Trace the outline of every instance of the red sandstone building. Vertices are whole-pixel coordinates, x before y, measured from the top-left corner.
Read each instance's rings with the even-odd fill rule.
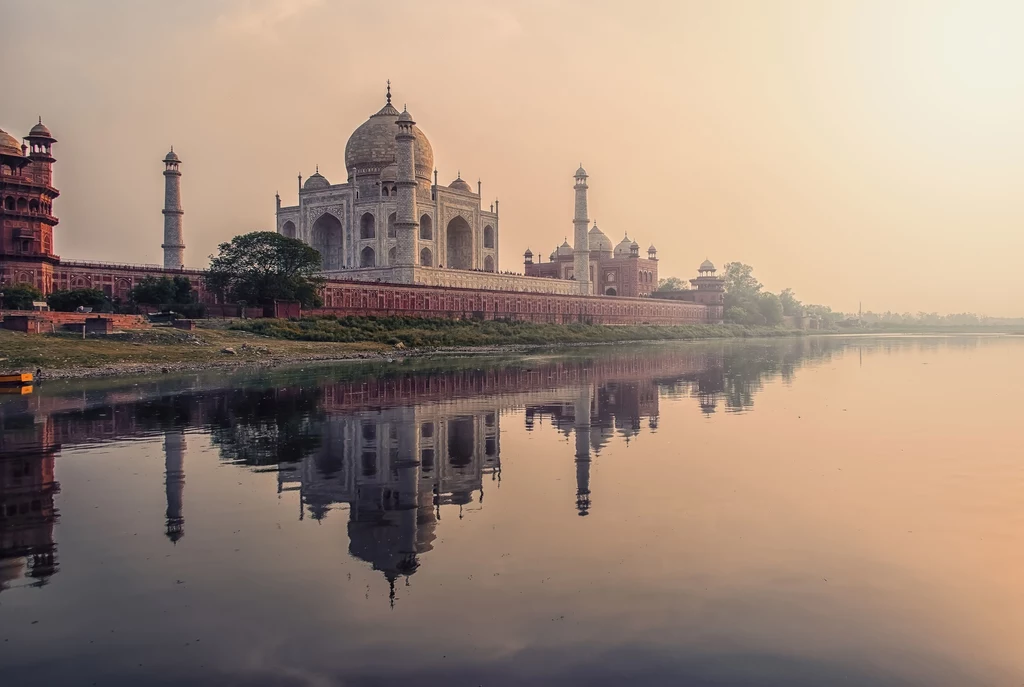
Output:
[[[648,249],[646,258],[641,258],[639,244],[626,236],[614,249],[610,240],[595,224],[589,231],[589,282],[594,285],[593,293],[607,296],[642,297],[651,294],[658,286],[658,263],[656,249],[652,244]],[[550,254],[549,262],[534,261],[534,254],[528,248],[524,256],[524,271],[527,276],[545,277],[559,279],[575,279],[574,268],[574,250],[567,240]]]

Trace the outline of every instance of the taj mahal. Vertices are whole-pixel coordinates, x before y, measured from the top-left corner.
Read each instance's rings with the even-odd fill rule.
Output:
[[[573,246],[566,241],[552,252],[550,262],[544,263],[528,247],[523,255],[523,275],[499,272],[499,202],[483,203],[480,181],[475,189],[459,175],[447,185],[439,183],[431,144],[408,110],[400,111],[393,105],[389,81],[385,105],[354,130],[345,147],[345,160],[348,176],[344,183],[333,183],[318,171],[304,181],[299,177],[298,205],[282,206],[279,193],[276,199],[276,230],[280,234],[301,240],[319,251],[327,279],[539,293],[636,297],[648,296],[658,287],[657,252],[652,244],[641,257],[639,244],[626,236],[614,249],[610,240],[587,216],[588,175],[581,164],[574,176]]]

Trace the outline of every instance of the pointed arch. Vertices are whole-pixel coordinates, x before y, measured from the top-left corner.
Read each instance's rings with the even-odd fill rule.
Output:
[[[295,224],[291,221],[286,221],[281,228],[281,234],[288,238],[296,238],[296,229]]]
[[[420,265],[424,267],[433,267],[432,254],[431,249],[425,247],[420,250]]]
[[[363,248],[360,254],[360,267],[376,267],[376,261],[374,249],[368,246]]]
[[[487,272],[494,272],[495,270],[494,260],[493,257],[489,255],[485,257],[484,264],[484,270]]]
[[[311,246],[321,254],[321,265],[324,270],[336,270],[343,268],[343,230],[341,221],[331,213],[324,213],[314,223],[311,229]],[[282,229],[286,236],[285,230],[290,221]],[[294,233],[294,224],[291,229]]]
[[[432,220],[430,215],[425,214],[420,217],[420,240],[433,240],[433,235]]]
[[[396,238],[397,234],[396,226],[397,218],[397,214],[393,212],[388,216],[386,229],[387,231],[387,238]]]
[[[395,265],[397,262],[397,246],[393,246],[389,249],[388,256],[388,265]]]
[[[483,248],[494,248],[495,244],[494,229],[490,225],[484,226],[483,239]]]
[[[368,212],[363,214],[360,220],[360,239],[371,239],[375,238],[375,216],[371,213]]]
[[[473,269],[473,241],[472,230],[466,219],[461,216],[457,215],[448,224],[446,229],[447,249],[446,262],[449,268],[467,270]]]

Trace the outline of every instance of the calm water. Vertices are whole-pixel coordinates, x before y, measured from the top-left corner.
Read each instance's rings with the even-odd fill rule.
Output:
[[[422,685],[1024,685],[1024,337],[891,337],[595,349],[564,356],[320,368],[232,375],[200,374],[132,382],[49,383],[32,396],[0,400],[0,673],[4,685]]]

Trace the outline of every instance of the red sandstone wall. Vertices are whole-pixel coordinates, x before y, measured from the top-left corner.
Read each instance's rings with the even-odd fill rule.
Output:
[[[51,331],[51,323],[57,331],[65,324],[82,324],[87,317],[100,317],[112,319],[114,329],[137,329],[151,326],[146,317],[138,315],[130,315],[99,313],[78,313],[18,311],[7,310],[0,311],[0,315],[26,315],[39,318],[45,322],[41,331],[46,332]]]
[[[303,310],[303,314],[438,317],[458,319],[507,319],[537,322],[561,323],[584,322],[599,324],[694,324],[714,322],[706,306],[645,298],[640,299],[539,294],[375,284],[352,282],[328,282],[325,302],[327,307],[314,310]]]

